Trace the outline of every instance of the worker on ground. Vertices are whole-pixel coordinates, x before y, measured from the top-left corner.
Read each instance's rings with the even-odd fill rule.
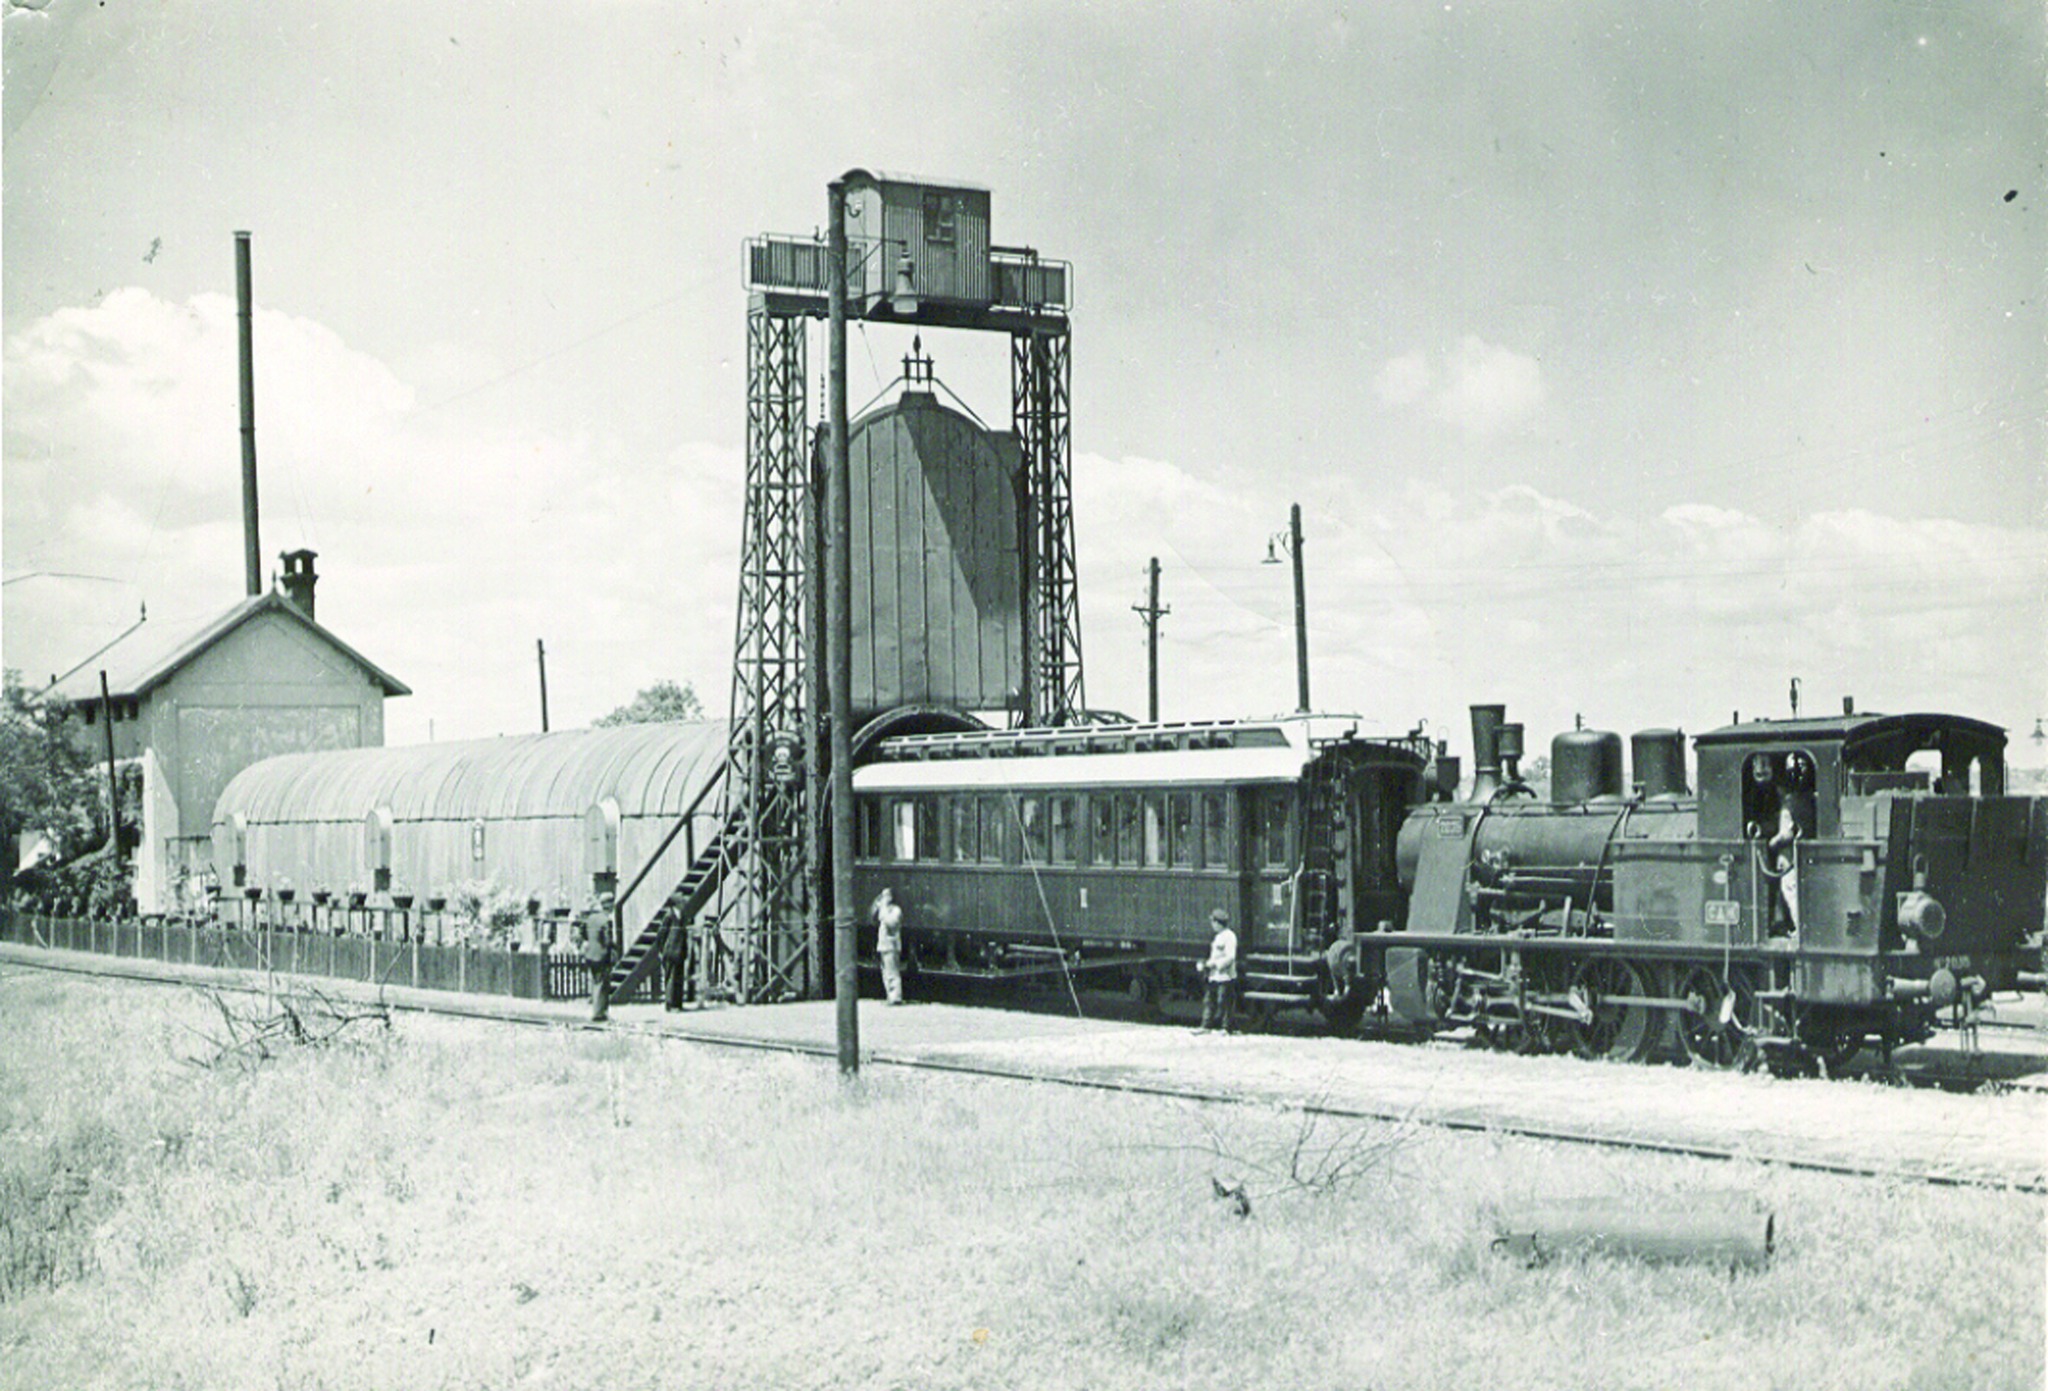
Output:
[[[902,909],[894,900],[892,890],[885,886],[874,900],[871,911],[875,922],[877,950],[887,1005],[899,1005],[903,1003],[901,964],[902,939],[901,935]]]
[[[669,912],[660,940],[660,955],[664,978],[664,1007],[667,1012],[679,1012],[683,1006],[687,973],[688,922],[680,913]]]
[[[1227,913],[1219,907],[1210,914],[1213,933],[1209,956],[1203,964],[1205,987],[1203,1011],[1200,1031],[1205,1032],[1219,1026],[1225,1034],[1234,1033],[1238,947],[1236,935],[1230,927]]]
[[[613,897],[609,892],[599,894],[585,917],[582,955],[592,975],[591,1018],[593,1022],[603,1022],[608,1019],[611,985],[611,972],[616,959],[613,919]]]

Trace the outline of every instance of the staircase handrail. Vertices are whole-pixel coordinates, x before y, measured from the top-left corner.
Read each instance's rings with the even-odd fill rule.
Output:
[[[724,777],[729,764],[721,761],[717,768],[683,812],[653,852],[649,855],[628,885],[614,900],[613,925],[615,934],[622,928],[625,904],[653,870],[679,834],[692,825],[705,799]],[[689,861],[695,861],[697,849],[693,833],[687,847]]]

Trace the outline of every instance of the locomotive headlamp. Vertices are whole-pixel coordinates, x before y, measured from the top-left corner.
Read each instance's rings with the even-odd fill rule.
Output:
[[[1901,928],[1931,942],[1941,937],[1946,927],[1946,908],[1926,890],[1928,878],[1928,864],[1926,855],[1915,855],[1912,866],[1912,889],[1897,896],[1897,918]]]
[[[1900,927],[1904,930],[1931,942],[1942,937],[1946,926],[1946,911],[1938,899],[1916,888],[1898,896],[1897,916]]]

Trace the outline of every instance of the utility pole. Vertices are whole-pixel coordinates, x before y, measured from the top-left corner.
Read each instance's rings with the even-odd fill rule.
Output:
[[[1145,619],[1147,632],[1148,676],[1148,721],[1155,723],[1159,721],[1159,672],[1158,649],[1159,620],[1171,612],[1170,607],[1162,607],[1159,602],[1159,580],[1160,564],[1157,557],[1151,557],[1148,567],[1148,598],[1146,604],[1131,607]]]
[[[846,180],[844,176],[828,185],[829,447],[827,458],[825,616],[829,697],[830,833],[837,1051],[841,1076],[853,1077],[859,1070],[856,943],[852,880],[853,819],[850,737],[851,705],[851,523],[847,385],[847,271]]]
[[[118,864],[121,859],[119,840],[119,798],[115,756],[115,745],[113,729],[113,713],[106,671],[99,672],[102,695],[102,719],[106,756],[106,766],[109,795],[109,844],[114,853],[114,860]]]
[[[550,731],[545,653],[544,642],[537,638],[536,643],[538,666],[541,732],[546,733]]]
[[[1290,550],[1293,566],[1297,662],[1300,712],[1306,713],[1311,709],[1310,696],[1302,531],[1300,506],[1297,502],[1290,507]]]

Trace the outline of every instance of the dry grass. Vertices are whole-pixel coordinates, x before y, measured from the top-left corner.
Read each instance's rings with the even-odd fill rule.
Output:
[[[814,1061],[419,1017],[241,1069],[192,1069],[175,1061],[214,1008],[198,994],[17,971],[0,978],[0,1385],[27,1387],[1448,1387],[2037,1388],[2043,1373],[2043,1202],[2014,1194],[1939,1191],[1330,1121],[878,1070],[849,1087]],[[1593,1259],[1528,1270],[1489,1252],[1483,1214],[1492,1202],[1591,1193],[1657,1198],[1732,1185],[1752,1189],[1779,1213],[1780,1256],[1760,1275]],[[1213,1196],[1212,1180],[1249,1187],[1252,1216]]]

